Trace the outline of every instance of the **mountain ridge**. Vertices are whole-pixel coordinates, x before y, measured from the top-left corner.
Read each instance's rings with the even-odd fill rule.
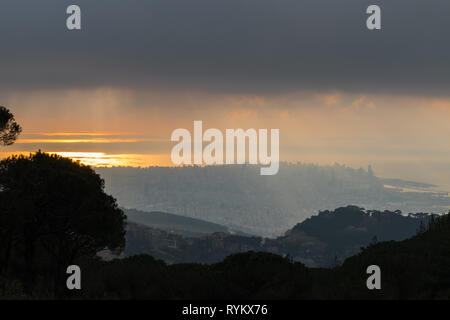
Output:
[[[375,242],[381,241],[402,240],[412,236],[420,230],[422,225],[426,225],[433,215],[422,213],[404,216],[399,212],[368,210],[355,206],[347,206],[330,211],[326,210],[298,224],[286,231],[284,235],[276,238],[265,238],[257,236],[250,236],[236,235],[220,231],[196,237],[188,237],[156,228],[137,224],[130,224],[127,230],[127,245],[125,249],[125,255],[148,254],[171,263],[215,263],[221,261],[228,255],[250,251],[263,251],[290,257],[311,267],[325,267],[358,253],[361,248]]]
[[[176,233],[183,236],[196,237],[216,232],[222,232],[232,234],[239,234],[244,235],[246,234],[238,230],[233,230],[226,226],[194,218],[174,214],[165,212],[155,211],[149,212],[133,209],[123,209],[129,221],[150,227],[170,232]]]

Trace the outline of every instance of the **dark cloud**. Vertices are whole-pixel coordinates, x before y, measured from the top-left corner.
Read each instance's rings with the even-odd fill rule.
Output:
[[[0,7],[0,89],[89,87],[94,86],[114,86],[136,88],[155,88],[171,90],[190,89],[224,92],[280,93],[297,90],[332,90],[447,95],[450,82],[450,0],[425,1],[421,0],[372,1],[362,0],[155,0],[140,1],[136,0],[42,0],[36,1],[2,0]],[[82,7],[82,31],[70,31],[65,30],[66,6],[75,3]],[[365,28],[366,9],[372,3],[382,7],[382,31],[370,31]]]

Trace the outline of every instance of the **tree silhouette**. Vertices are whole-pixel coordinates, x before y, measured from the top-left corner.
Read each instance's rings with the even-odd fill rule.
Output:
[[[91,257],[104,248],[115,249],[123,249],[125,241],[125,215],[118,207],[115,199],[104,192],[104,181],[91,168],[69,159],[40,152],[27,156],[13,156],[0,162],[0,215],[1,229],[4,243],[9,245],[3,251],[3,269],[7,268],[12,251],[24,267],[24,282],[29,290],[34,285],[36,273],[43,274],[43,268],[53,276],[54,289],[57,291],[65,288],[64,276],[67,266],[73,264],[82,257]]]
[[[6,107],[0,106],[0,143],[7,146],[13,144],[22,130],[19,124],[17,124],[13,115]]]
[[[378,243],[378,239],[377,235],[374,235],[372,238],[372,239],[369,245],[376,245]]]

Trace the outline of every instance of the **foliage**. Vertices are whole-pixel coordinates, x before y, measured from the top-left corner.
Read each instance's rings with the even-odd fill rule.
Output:
[[[19,124],[17,124],[13,115],[6,107],[0,106],[0,142],[4,145],[9,145],[13,144],[22,130]]]
[[[37,278],[52,278],[56,288],[62,284],[65,273],[65,268],[84,256],[94,256],[102,248],[119,249],[124,247],[124,232],[125,216],[118,207],[115,199],[104,192],[104,181],[89,167],[59,156],[39,152],[26,156],[13,156],[0,162],[0,271],[4,274],[12,273],[23,279],[25,287],[28,291],[41,280]]]
[[[375,243],[365,249],[359,254],[348,259],[340,266],[328,269],[307,268],[302,264],[274,254],[259,252],[248,252],[231,255],[221,262],[213,265],[197,264],[184,264],[168,265],[147,255],[139,255],[107,262],[91,258],[80,261],[84,276],[82,290],[71,294],[71,298],[78,299],[245,299],[414,299],[450,299],[450,215],[435,219],[425,232],[410,239],[398,242],[392,241]],[[366,286],[367,267],[373,264],[380,265],[382,290],[368,290]],[[15,285],[7,289],[16,297],[20,297],[20,286]]]

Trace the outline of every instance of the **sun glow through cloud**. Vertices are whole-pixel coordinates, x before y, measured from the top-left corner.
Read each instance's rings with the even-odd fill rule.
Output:
[[[39,135],[46,136],[114,136],[125,135],[129,135],[129,133],[107,133],[87,132],[53,132],[55,133],[49,132],[42,132],[44,133],[39,133]]]
[[[18,144],[43,143],[110,143],[137,142],[144,141],[146,140],[132,139],[105,139],[101,138],[99,139],[22,139],[17,142]]]
[[[168,160],[165,155],[132,154],[108,154],[101,152],[48,152],[51,154],[56,154],[65,157],[70,158],[83,164],[95,167],[108,167],[121,166],[144,167],[160,165],[163,163],[169,164]]]

